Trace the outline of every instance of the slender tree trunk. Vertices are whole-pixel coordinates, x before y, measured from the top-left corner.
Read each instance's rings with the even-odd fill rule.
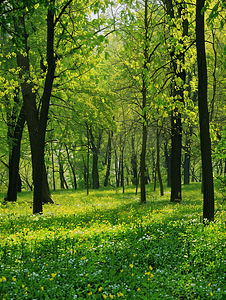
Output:
[[[24,106],[22,106],[17,122],[14,129],[14,132],[12,137],[13,141],[13,145],[9,156],[9,183],[6,200],[8,201],[15,202],[17,199],[17,193],[19,190],[19,186],[21,190],[21,182],[19,174],[20,149],[21,145],[21,141],[22,137],[23,129],[25,122],[25,115]]]
[[[111,160],[111,151],[112,153],[111,145],[111,141],[113,133],[111,130],[109,133],[108,142],[107,150],[108,148],[107,155],[107,168],[105,177],[104,186],[107,187],[109,179],[110,174]]]
[[[54,192],[56,190],[55,179],[55,172],[54,159],[53,144],[51,139],[51,153],[52,167],[52,173],[53,187]]]
[[[75,171],[72,163],[71,162],[68,148],[67,147],[66,143],[64,143],[67,155],[68,162],[70,166],[72,172],[73,178],[74,189],[76,190],[77,188],[77,184]]]
[[[182,131],[181,114],[179,110],[175,108],[172,113],[171,118],[171,142],[172,144],[171,161],[172,166],[171,171],[171,202],[177,201],[182,199],[181,190],[181,159],[182,137]],[[184,64],[184,55],[183,51],[177,55],[175,60],[175,50],[173,49],[170,54],[173,70],[175,75],[176,81],[173,85],[173,95],[177,100],[184,104],[184,88],[183,86],[185,82],[185,70],[181,69]],[[178,6],[178,16],[182,21],[182,26],[183,31],[182,36],[186,36],[188,33],[188,21],[184,17],[184,10],[186,9],[184,6],[184,2],[181,2]],[[172,21],[175,18],[174,7],[172,0],[167,0],[166,3],[167,13]],[[183,40],[180,40],[179,42],[183,43]],[[179,82],[179,84],[176,83]]]
[[[132,171],[132,176],[133,174],[132,180],[132,184],[137,184],[138,171],[137,170],[137,156],[135,152],[135,148],[134,144],[135,140],[135,136],[133,132],[132,137],[131,143],[132,149],[132,155],[131,159]]]
[[[59,171],[60,181],[60,185],[61,189],[68,188],[66,182],[64,175],[64,171],[63,162],[61,160],[60,154],[58,157]]]
[[[171,149],[168,150],[167,143],[166,141],[164,144],[164,152],[166,164],[167,174],[167,186],[170,187],[171,187]]]
[[[145,178],[146,155],[147,137],[147,117],[146,113],[147,95],[147,81],[148,65],[147,67],[148,59],[148,2],[149,1],[145,0],[145,14],[144,18],[145,36],[145,44],[143,56],[144,56],[143,74],[142,83],[142,117],[143,115],[142,122],[142,147],[140,161],[140,165],[141,195],[141,203],[146,203],[146,199]]]
[[[43,139],[40,139],[40,135],[43,129],[39,128],[42,121],[38,117],[38,113],[36,105],[36,95],[32,92],[33,84],[29,82],[29,71],[30,67],[29,58],[29,49],[27,45],[27,36],[24,17],[19,17],[19,30],[17,24],[15,24],[16,30],[19,34],[22,27],[23,33],[23,41],[26,52],[26,56],[19,54],[17,56],[17,63],[21,70],[20,76],[25,76],[25,80],[21,83],[21,87],[23,98],[24,108],[25,110],[28,127],[30,141],[32,158],[33,178],[34,186],[33,213],[42,213],[42,203],[50,202],[54,203],[51,197],[48,184],[46,170],[44,160],[44,143]],[[51,89],[51,84],[47,78],[45,85],[44,93],[45,93],[44,97],[41,99],[43,104],[46,95],[46,86]],[[42,118],[43,120],[43,114],[41,111]]]
[[[182,199],[181,190],[181,157],[182,137],[182,133],[181,114],[179,113],[174,111],[171,117],[171,143],[172,147],[171,156],[171,166],[172,164],[171,171],[171,202],[177,201]]]
[[[159,142],[160,130],[159,132],[157,128],[157,153],[156,166],[158,174],[158,176],[160,187],[160,193],[162,197],[164,194],[163,184],[161,175],[160,166],[160,147]]]
[[[203,210],[203,219],[204,223],[206,218],[209,222],[214,220],[214,196],[213,175],[212,170],[211,147],[211,141],[209,131],[209,118],[207,98],[207,67],[206,63],[205,40],[205,28],[204,13],[202,9],[205,3],[205,0],[196,0],[196,43],[197,51],[198,73],[198,95],[199,117],[200,131],[201,149],[202,163],[203,185],[203,193],[204,197]]]
[[[142,139],[142,148],[140,162],[140,173],[141,191],[141,203],[146,203],[146,198],[145,181],[145,166],[146,152],[147,134],[147,126],[144,122],[143,124]]]
[[[123,194],[125,190],[124,185],[124,149],[122,149],[121,152],[121,186],[123,190]]]
[[[89,130],[89,131],[91,139],[91,141],[90,141],[92,146],[91,149],[93,153],[93,158],[92,173],[93,185],[93,189],[99,189],[100,186],[99,181],[98,163],[98,158],[99,154],[100,146],[102,135],[102,131],[99,132],[98,140],[97,141],[97,145],[95,145],[94,137],[92,131],[91,127]]]
[[[115,171],[116,183],[116,187],[119,187],[119,172],[120,174],[119,170],[119,166],[120,168],[117,154],[117,150],[115,148]]]
[[[184,183],[185,185],[190,183],[190,164],[191,146],[191,142],[192,130],[192,126],[189,126],[189,128],[186,137],[185,152],[184,169]]]
[[[87,197],[89,194],[89,163],[90,147],[90,141],[89,130],[88,123],[86,123],[87,133],[87,164],[86,181]],[[85,166],[85,163],[84,164]]]

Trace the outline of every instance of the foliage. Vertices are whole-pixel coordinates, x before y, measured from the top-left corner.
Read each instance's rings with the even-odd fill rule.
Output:
[[[183,188],[183,204],[173,204],[169,202],[169,192],[163,197],[159,198],[149,187],[147,191],[147,205],[140,205],[139,199],[134,193],[135,187],[127,188],[125,194],[121,194],[120,189],[105,189],[93,192],[91,197],[87,197],[84,190],[72,191],[56,191],[54,195],[57,205],[44,205],[44,215],[31,215],[30,201],[31,193],[21,193],[17,203],[1,203],[0,210],[1,221],[0,226],[1,235],[0,250],[1,266],[0,281],[0,294],[2,299],[128,299],[226,299],[225,280],[226,247],[225,242],[225,205],[217,215],[214,223],[204,227],[199,218],[202,211],[202,204],[200,190],[200,184],[192,184]]]

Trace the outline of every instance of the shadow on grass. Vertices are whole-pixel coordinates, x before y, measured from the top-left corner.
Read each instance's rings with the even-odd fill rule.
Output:
[[[104,189],[96,191],[92,190],[88,197],[85,190],[61,190],[53,192],[53,196],[70,196],[75,199],[75,211],[78,198],[80,205],[82,200],[86,205],[82,211],[77,212],[72,210],[68,213],[59,212],[61,214],[47,213],[49,207],[51,208],[55,205],[47,204],[44,205],[44,214],[40,217],[30,215],[22,216],[18,218],[10,218],[4,221],[0,227],[7,226],[9,234],[23,230],[23,224],[26,223],[30,230],[37,231],[41,228],[53,231],[57,228],[68,230],[73,230],[77,226],[84,227],[87,229],[91,228],[94,224],[108,224],[108,226],[115,226],[125,224],[132,227],[147,224],[153,222],[168,224],[173,221],[182,219],[187,220],[196,218],[199,219],[199,215],[202,211],[202,195],[199,193],[201,184],[192,184],[188,186],[183,186],[183,195],[184,199],[180,204],[170,203],[170,193],[168,188],[162,198],[158,191],[152,192],[152,186],[147,186],[147,202],[145,205],[140,203],[140,197],[134,193],[135,188],[129,187],[124,194],[119,189]],[[23,192],[19,197],[18,203],[30,203],[32,192]],[[99,199],[99,203],[92,203],[92,196]],[[106,195],[109,197],[109,204],[104,203]],[[111,200],[115,207],[109,207]],[[11,207],[13,212],[12,204],[8,204],[9,209]],[[60,200],[56,199],[56,203],[60,203]]]

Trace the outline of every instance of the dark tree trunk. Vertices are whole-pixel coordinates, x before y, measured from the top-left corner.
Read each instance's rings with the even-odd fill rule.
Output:
[[[66,143],[64,143],[67,155],[68,162],[70,166],[72,172],[73,178],[74,189],[76,190],[77,188],[77,183],[76,176],[73,164],[71,162],[68,148],[67,147]]]
[[[125,190],[124,189],[124,149],[122,149],[121,152],[121,186],[123,190],[123,194]]]
[[[148,2],[149,1],[145,0],[145,7],[144,24],[145,44],[143,56],[144,56],[143,72],[142,85],[142,138],[142,147],[140,159],[140,175],[141,197],[141,203],[146,203],[146,198],[145,179],[145,175],[146,157],[147,135],[147,116],[146,112],[147,98],[147,85],[146,80],[147,82],[148,65],[147,67],[148,59],[148,38]]]
[[[45,81],[44,89],[41,101],[41,106],[40,117],[38,127],[37,139],[36,148],[36,152],[34,158],[33,175],[34,173],[34,192],[33,209],[33,213],[42,213],[42,206],[43,192],[42,187],[43,177],[44,155],[45,142],[45,138],[47,123],[49,107],[50,100],[54,78],[56,64],[54,56],[54,13],[52,8],[49,7],[47,17],[47,62],[48,68],[46,76]],[[51,2],[54,4],[54,1]]]
[[[161,175],[160,166],[160,147],[159,143],[160,131],[159,132],[157,128],[157,153],[156,166],[158,174],[158,176],[160,187],[160,195],[162,196],[164,195],[163,184]]]
[[[146,151],[147,133],[147,126],[144,122],[143,124],[142,139],[142,148],[140,160],[140,176],[141,194],[141,203],[146,203],[146,197],[145,180],[145,167]]]
[[[119,163],[116,148],[115,150],[115,171],[116,183],[116,187],[119,187],[119,180],[120,182],[119,178],[119,176],[120,170],[119,172],[120,167]]]
[[[192,126],[189,126],[188,132],[186,136],[186,140],[185,149],[184,148],[185,152],[184,169],[184,183],[185,185],[190,183],[190,164],[191,146],[191,142],[192,130]]]
[[[206,63],[205,40],[205,28],[204,13],[202,9],[205,3],[205,0],[196,0],[196,43],[197,51],[198,73],[198,95],[199,117],[200,130],[201,150],[202,163],[203,185],[203,193],[204,197],[203,210],[203,219],[204,223],[206,218],[209,222],[214,220],[214,196],[213,175],[212,170],[211,147],[211,141],[209,131],[209,118],[207,98],[207,67]]]
[[[164,151],[166,164],[167,174],[167,186],[170,187],[171,187],[171,147],[168,151],[167,142],[165,142],[164,145]]]
[[[14,131],[12,138],[13,140],[13,144],[12,148],[10,152],[9,161],[9,183],[6,200],[8,201],[15,202],[17,199],[17,192],[21,191],[21,180],[19,174],[20,149],[21,145],[21,141],[22,137],[23,129],[25,122],[25,115],[24,106],[22,106],[17,122],[15,126]]]
[[[52,173],[53,187],[54,192],[56,190],[55,179],[55,170],[54,159],[54,155],[52,141],[51,139],[51,153],[52,167]]]
[[[109,179],[110,174],[111,158],[111,151],[112,153],[111,145],[111,141],[113,133],[112,131],[110,132],[109,133],[108,141],[107,152],[107,168],[104,182],[104,186],[107,187]]]
[[[132,166],[132,176],[133,174],[132,180],[132,184],[135,184],[136,186],[137,182],[138,175],[137,168],[137,155],[136,155],[134,143],[135,143],[135,136],[136,135],[132,134],[132,138],[131,142],[132,150],[131,164]]]
[[[99,189],[100,186],[99,181],[98,163],[98,159],[100,147],[102,136],[102,129],[99,133],[98,139],[97,141],[97,145],[95,145],[94,137],[92,131],[91,127],[89,130],[91,141],[90,139],[91,145],[91,149],[93,153],[93,157],[92,172],[93,185],[93,189]]]
[[[30,65],[29,60],[29,49],[27,45],[27,35],[26,31],[24,18],[20,16],[19,23],[20,31],[17,25],[15,25],[16,31],[20,33],[21,27],[23,31],[23,40],[24,46],[26,50],[26,56],[18,54],[17,59],[18,66],[21,70],[20,76],[25,75],[25,80],[21,83],[21,87],[23,98],[24,108],[25,110],[28,127],[30,141],[32,158],[33,178],[34,186],[33,213],[42,213],[42,203],[50,202],[53,203],[50,193],[48,184],[47,177],[44,160],[44,151],[43,130],[46,126],[43,124],[44,111],[44,107],[42,106],[41,119],[38,119],[38,113],[36,105],[36,95],[32,92],[33,84],[28,82]],[[47,89],[51,88],[51,83],[49,79],[52,68],[49,65],[49,68],[45,84],[44,93],[42,99],[42,103],[43,105],[45,103],[46,93]],[[48,44],[50,39],[48,38]],[[46,117],[46,123],[47,121],[47,115]],[[45,131],[44,133],[44,139],[45,137]]]
[[[92,172],[93,185],[93,189],[99,189],[100,185],[99,184],[99,179],[98,164],[98,156],[97,152],[93,151],[93,157]]]
[[[181,114],[177,108],[175,108],[171,116],[171,142],[172,146],[171,159],[172,168],[171,169],[171,202],[177,201],[182,199],[181,190],[181,159],[182,137],[182,131]],[[184,90],[183,85],[185,82],[185,70],[181,69],[184,64],[184,55],[183,51],[175,56],[175,50],[173,49],[170,54],[171,56],[171,61],[173,69],[175,76],[175,82],[179,82],[179,84],[173,82],[173,91],[172,93],[176,100],[184,104]],[[171,0],[167,0],[166,3],[167,13],[171,19],[175,18],[174,10],[174,6]],[[182,25],[183,33],[182,35],[183,37],[188,34],[188,21],[183,18]],[[183,8],[183,2],[178,5],[178,16],[180,19],[185,16],[183,16],[184,6]],[[182,40],[178,42],[181,42],[183,45],[183,40]]]
[[[60,180],[60,188],[63,189],[65,188],[65,180],[64,176],[63,163],[62,163],[60,158],[58,155],[59,172]]]
[[[182,199],[181,190],[181,158],[182,136],[181,114],[177,112],[178,113],[174,112],[171,117],[171,146],[172,144],[171,156],[171,202],[177,201]]]

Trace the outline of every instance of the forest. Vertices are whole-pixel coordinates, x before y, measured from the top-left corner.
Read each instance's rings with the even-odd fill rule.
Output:
[[[203,181],[204,208],[203,217],[209,220],[214,220],[214,198],[213,175],[225,176],[225,107],[224,103],[225,89],[225,33],[224,29],[225,7],[224,2],[208,3],[188,3],[181,1],[131,1],[106,2],[42,1],[1,1],[1,112],[1,189],[7,189],[6,201],[16,201],[18,190],[33,190],[33,213],[42,213],[42,203],[53,202],[50,190],[77,188],[97,189],[101,186],[123,186],[131,184],[140,185],[142,203],[146,202],[145,184],[160,182],[160,194],[164,194],[164,185],[171,186],[171,202],[182,200],[181,185],[194,181]]]
[[[110,299],[117,298],[138,299],[226,299],[225,251],[226,133],[226,43],[226,4],[224,0],[193,0],[189,1],[175,0],[83,0],[0,0],[0,25],[1,31],[0,54],[0,212],[2,241],[0,245],[1,272],[0,277],[0,299]],[[170,280],[169,286],[164,288],[165,280]]]

